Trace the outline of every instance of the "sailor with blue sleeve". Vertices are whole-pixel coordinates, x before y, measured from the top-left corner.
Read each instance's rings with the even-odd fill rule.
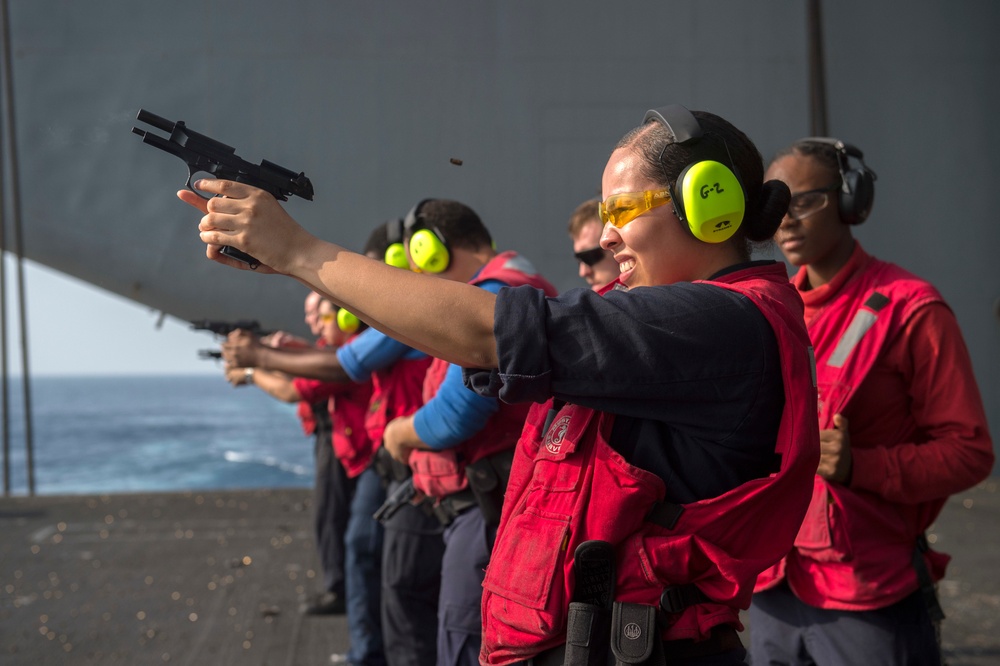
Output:
[[[493,396],[480,396],[464,386],[462,368],[435,358],[423,384],[424,405],[410,417],[396,419],[388,424],[384,436],[385,446],[396,460],[410,464],[414,489],[431,500],[434,511],[444,528],[444,554],[441,563],[441,587],[438,607],[437,664],[477,666],[480,651],[482,620],[480,611],[483,576],[490,554],[513,450],[527,414],[527,405],[506,405]],[[447,279],[471,283],[495,294],[507,286],[531,285],[551,296],[557,292],[524,258],[513,252],[497,253],[486,228],[471,209],[454,201],[424,200],[407,216],[404,231],[412,267]]]

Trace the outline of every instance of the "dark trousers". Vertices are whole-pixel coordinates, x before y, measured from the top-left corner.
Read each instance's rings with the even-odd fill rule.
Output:
[[[418,507],[406,505],[386,522],[384,536],[382,578],[382,626],[386,660],[390,666],[433,666],[436,662],[436,644],[438,603],[441,581],[441,565],[444,549],[441,523]],[[391,494],[400,483],[394,481],[386,491]]]
[[[370,467],[355,479],[355,488],[345,540],[346,550],[346,608],[350,648],[347,654],[347,662],[361,666],[382,666],[385,662],[381,624],[381,564],[383,541],[383,527],[372,516],[385,500],[385,493],[378,474]]]
[[[437,666],[478,666],[482,635],[481,605],[482,601],[482,585],[496,531],[495,527],[487,528],[481,511],[477,505],[460,513],[443,533],[445,547],[441,569],[441,588],[439,604],[438,645]]]
[[[348,476],[332,450],[331,431],[317,428],[315,436],[314,531],[323,578],[324,589],[342,597],[345,593],[345,545],[344,540],[350,515],[350,507],[354,483]]]
[[[941,656],[936,631],[919,590],[891,606],[871,611],[842,611],[815,608],[800,601],[784,583],[774,589],[754,595],[749,613],[751,645],[751,665],[851,666],[861,664],[868,666],[941,666]]]

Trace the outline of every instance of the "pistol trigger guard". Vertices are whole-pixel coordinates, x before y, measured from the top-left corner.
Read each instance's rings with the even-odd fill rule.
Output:
[[[208,197],[204,195],[193,187],[192,180],[197,171],[192,168],[191,165],[188,165],[188,170],[189,174],[187,179],[186,186],[189,191],[191,191],[201,198],[206,201],[213,197]]]

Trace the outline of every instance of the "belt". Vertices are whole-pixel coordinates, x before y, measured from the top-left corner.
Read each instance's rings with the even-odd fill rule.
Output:
[[[743,647],[737,631],[732,625],[717,625],[711,629],[709,637],[704,640],[684,639],[663,641],[666,665],[676,660],[688,659],[726,653]],[[542,652],[530,659],[519,662],[514,666],[564,666],[565,654],[565,643]]]
[[[473,492],[467,488],[442,498],[437,502],[432,504],[433,513],[438,519],[445,528],[452,523],[461,513],[472,507],[478,505]]]

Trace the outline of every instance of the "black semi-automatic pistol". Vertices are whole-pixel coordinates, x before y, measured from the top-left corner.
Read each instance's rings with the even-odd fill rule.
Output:
[[[303,172],[296,173],[266,160],[257,165],[248,162],[235,154],[235,148],[188,129],[183,121],[173,122],[140,108],[136,119],[170,134],[166,138],[132,126],[132,132],[142,137],[143,142],[181,158],[187,164],[189,173],[186,185],[188,189],[206,198],[191,185],[195,174],[205,172],[217,178],[241,182],[265,190],[278,200],[286,201],[289,195],[295,195],[308,200],[313,200],[313,186]],[[261,263],[251,255],[227,246],[221,249],[221,253],[246,263],[255,270]]]
[[[206,330],[223,337],[227,336],[232,332],[236,330],[245,330],[259,337],[269,334],[269,332],[262,329],[258,321],[254,320],[241,320],[233,322],[226,321],[210,320],[196,320],[190,322],[192,330]]]

